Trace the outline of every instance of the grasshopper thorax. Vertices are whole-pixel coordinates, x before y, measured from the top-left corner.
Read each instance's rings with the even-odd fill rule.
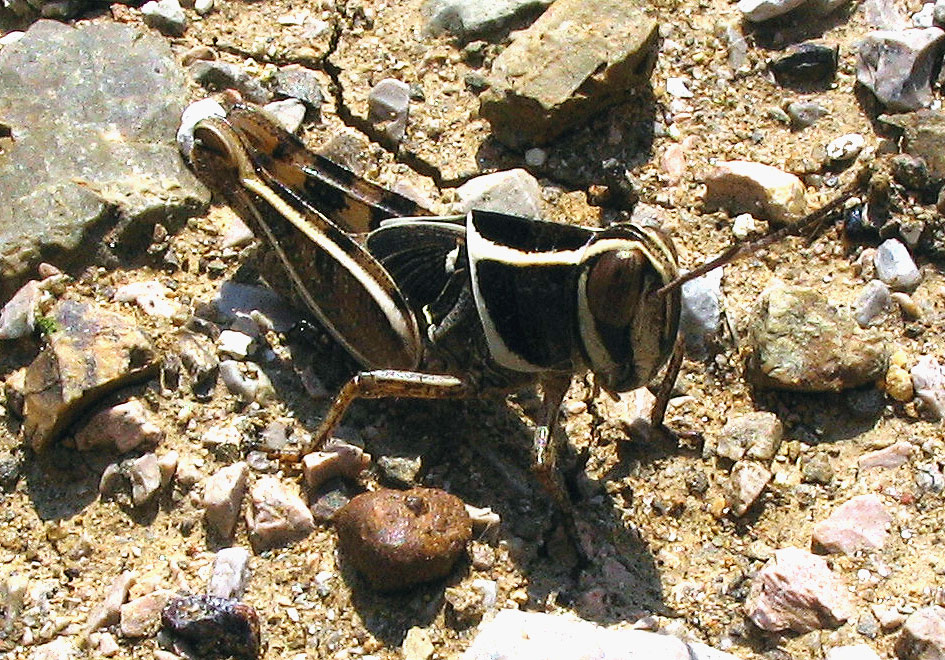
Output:
[[[675,279],[678,273],[675,250],[669,237],[656,229],[627,224],[618,224],[594,234],[584,250],[578,277],[576,313],[581,347],[589,367],[604,388],[622,392],[647,384],[672,353],[677,334],[680,310],[680,296],[678,288],[664,296],[657,293],[660,288]]]

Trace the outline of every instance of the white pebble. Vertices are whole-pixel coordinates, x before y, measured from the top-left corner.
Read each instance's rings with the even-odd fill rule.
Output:
[[[830,142],[826,147],[826,155],[833,161],[844,161],[852,159],[858,155],[865,145],[865,138],[861,135],[857,133],[850,133],[837,138]]]

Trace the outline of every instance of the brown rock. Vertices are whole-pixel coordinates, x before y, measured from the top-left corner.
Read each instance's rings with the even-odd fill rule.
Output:
[[[874,382],[886,372],[889,349],[876,337],[862,332],[851,317],[842,315],[815,289],[803,286],[774,286],[762,294],[757,315],[750,328],[751,353],[747,373],[759,386],[772,389],[808,392],[835,392]]]
[[[854,608],[846,591],[836,576],[831,572],[824,559],[798,548],[784,548],[775,552],[774,556],[755,577],[745,607],[746,613],[757,626],[767,631],[777,631],[789,629],[799,633],[825,628],[837,627],[854,615]]]
[[[945,660],[945,608],[938,606],[931,606],[920,609],[908,617],[896,646],[896,653],[900,660]]]
[[[729,161],[720,163],[706,178],[705,205],[710,208],[725,208],[734,213],[749,213],[758,218],[784,224],[799,219],[807,210],[804,185],[797,176],[767,165],[746,161]]]
[[[494,61],[490,78],[491,88],[481,96],[480,114],[489,121],[496,138],[514,148],[546,143],[608,106],[627,98],[631,92],[647,82],[656,60],[658,35],[657,23],[631,2],[623,0],[601,0],[592,4],[581,0],[558,0],[536,21],[519,35]]]
[[[471,522],[461,500],[441,490],[415,488],[406,491],[382,490],[362,494],[352,499],[334,518],[341,552],[376,589],[388,591],[400,589],[446,576],[463,552],[472,534]]]
[[[25,381],[24,416],[23,434],[35,451],[42,451],[88,407],[105,395],[123,386],[146,379],[155,372],[158,363],[149,338],[127,317],[106,311],[91,304],[67,300],[60,303],[52,312],[53,330],[47,334],[47,345],[28,368]]]

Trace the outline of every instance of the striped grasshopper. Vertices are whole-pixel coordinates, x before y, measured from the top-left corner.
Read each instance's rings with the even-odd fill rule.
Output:
[[[298,139],[275,125],[266,115],[228,91],[217,111],[195,123],[189,157],[198,176],[229,203],[278,258],[285,280],[297,298],[364,369],[343,386],[303,454],[321,447],[355,399],[389,397],[455,399],[510,392],[538,383],[543,395],[533,440],[536,472],[562,508],[569,505],[555,468],[553,434],[560,404],[574,374],[590,370],[601,387],[613,394],[648,385],[665,366],[651,418],[652,428],[662,428],[663,416],[683,355],[679,332],[682,284],[732,259],[813,224],[840,208],[853,188],[804,220],[747,245],[736,245],[714,260],[681,277],[672,240],[659,229],[621,222],[605,228],[581,227],[474,210],[461,216],[435,216],[408,199],[370,183],[306,149]]]

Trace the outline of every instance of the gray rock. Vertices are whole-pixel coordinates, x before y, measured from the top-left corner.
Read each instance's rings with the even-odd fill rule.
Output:
[[[682,288],[682,307],[680,319],[680,326],[689,352],[698,357],[706,356],[717,339],[721,327],[722,311],[722,292],[721,283],[724,273],[724,268],[720,267],[684,284]]]
[[[272,548],[286,545],[305,538],[315,529],[314,518],[301,497],[285,485],[278,478],[266,476],[259,479],[250,489],[250,506],[247,512],[246,518],[249,537],[255,552],[259,553]]]
[[[924,109],[915,112],[895,115],[880,115],[881,122],[900,128],[903,133],[902,148],[905,153],[922,159],[926,165],[929,177],[936,182],[945,179],[945,114],[937,110]]]
[[[593,3],[576,0],[558,0],[531,26],[517,35],[513,42],[493,62],[489,88],[480,97],[480,115],[489,121],[496,138],[515,149],[546,144],[565,131],[583,123],[591,116],[641,90],[648,81],[656,60],[658,35],[656,22],[632,3],[619,0],[603,0]]]
[[[389,138],[395,142],[399,142],[404,138],[408,117],[410,94],[410,88],[406,83],[392,78],[385,78],[378,83],[371,90],[368,96],[368,118],[378,128],[386,133]]]
[[[180,36],[185,32],[187,25],[187,18],[178,0],[151,0],[141,6],[142,17],[146,25],[158,30],[163,34],[171,36]]]
[[[47,346],[27,369],[24,386],[24,414],[23,435],[35,451],[42,451],[66,428],[99,399],[122,386],[146,379],[153,375],[158,365],[150,340],[131,319],[82,302],[62,301],[50,313],[54,330],[46,335]]]
[[[76,449],[85,450],[100,448],[111,449],[124,453],[142,446],[152,448],[158,445],[164,438],[164,431],[158,424],[158,418],[138,399],[133,399],[124,403],[109,407],[97,413],[81,428],[74,434]]]
[[[858,297],[855,304],[854,317],[860,327],[865,328],[874,320],[891,307],[892,302],[891,293],[888,285],[882,281],[874,279],[867,283]]]
[[[212,572],[207,590],[208,595],[224,598],[240,598],[245,591],[249,578],[249,562],[250,554],[248,550],[241,547],[235,546],[219,550],[214,557]]]
[[[704,201],[708,208],[724,208],[733,213],[751,213],[754,217],[782,224],[793,222],[806,214],[805,187],[798,177],[768,165],[747,161],[728,161],[719,163],[705,178],[706,189]]]
[[[893,111],[910,111],[929,106],[932,100],[931,76],[945,33],[942,29],[934,27],[889,31],[877,31],[870,33],[857,44],[857,80],[874,94],[882,105]]]
[[[739,461],[733,467],[730,478],[730,484],[729,501],[731,509],[735,516],[739,517],[745,514],[763,492],[767,484],[772,479],[772,473],[762,465],[753,461]]]
[[[427,0],[420,9],[426,20],[426,29],[433,34],[448,32],[463,43],[475,39],[500,36],[506,33],[512,25],[536,14],[551,4],[551,0]]]
[[[915,396],[919,398],[923,405],[923,409],[933,418],[937,420],[945,419],[945,368],[938,360],[931,356],[923,356],[910,371],[913,382]]]
[[[599,660],[645,660],[655,658],[662,660],[692,660],[697,657],[706,660],[734,660],[735,656],[698,644],[688,645],[676,637],[643,630],[607,628],[566,615],[505,609],[498,612],[495,617],[481,625],[475,638],[461,658],[467,660],[537,660],[547,658],[570,660],[592,657]]]
[[[290,133],[296,133],[302,125],[306,112],[306,107],[300,100],[292,98],[271,102],[265,105],[264,109],[268,114],[274,118],[281,127]],[[240,231],[240,242],[247,243],[252,240],[252,231],[244,225],[245,231]]]
[[[750,330],[751,353],[747,374],[760,386],[775,389],[811,392],[839,391],[873,382],[885,373],[889,350],[878,338],[863,334],[851,317],[844,316],[814,289],[804,287],[779,285],[764,292]]]
[[[207,15],[213,11],[214,7],[214,0],[195,0],[194,5],[194,9],[198,15],[203,16]]]
[[[905,622],[901,635],[896,644],[896,654],[900,660],[941,660],[945,655],[945,608],[936,605],[922,608],[910,615]]]
[[[133,238],[143,233],[142,225],[156,221],[176,223],[209,205],[209,194],[175,153],[174,136],[187,92],[185,79],[165,39],[116,23],[89,24],[77,29],[55,21],[40,20],[20,40],[0,50],[0,113],[14,137],[0,159],[0,186],[6,201],[0,208],[0,296],[7,297],[22,283],[23,275],[38,263],[41,255],[55,250],[60,266],[92,263],[98,254],[83,240],[93,224],[118,215],[117,236]],[[129,162],[134,164],[136,176],[129,176]]]
[[[737,7],[749,22],[761,22],[787,13],[803,5],[808,0],[740,0]]]
[[[457,189],[459,199],[458,212],[465,213],[472,209],[494,211],[528,218],[541,219],[541,188],[536,178],[523,169],[514,169],[480,176],[469,180]]]
[[[309,109],[316,112],[320,109],[324,99],[318,77],[315,71],[296,65],[287,65],[279,68],[274,77],[274,91],[279,95],[300,100]]]
[[[249,354],[255,350],[255,345],[254,338],[245,333],[232,330],[223,330],[220,334],[217,340],[217,344],[218,352],[236,359],[241,360],[245,359]]]
[[[204,393],[212,387],[218,372],[219,362],[215,353],[215,346],[208,338],[186,330],[181,330],[176,336],[174,344],[184,366],[191,377],[193,391],[199,394]]]
[[[154,453],[147,453],[131,462],[128,472],[130,478],[132,490],[132,500],[135,507],[145,506],[159,492],[161,485],[161,472],[157,457]]]
[[[189,74],[196,82],[213,91],[228,89],[235,89],[249,101],[259,104],[265,104],[270,100],[271,94],[259,81],[242,68],[236,65],[220,61],[198,60],[188,67]]]
[[[804,128],[814,124],[819,119],[825,116],[829,113],[828,109],[821,105],[815,102],[794,101],[787,105],[786,110],[792,125],[795,129]]]
[[[738,416],[728,421],[722,429],[715,450],[716,454],[734,461],[740,460],[744,457],[762,461],[771,461],[779,449],[783,433],[782,423],[774,413],[758,411]]]
[[[892,517],[886,510],[881,499],[877,495],[868,494],[851,498],[836,508],[828,518],[816,524],[812,533],[812,546],[824,552],[851,554],[859,550],[881,549],[888,535]]]
[[[922,276],[905,245],[896,239],[890,238],[879,245],[874,257],[874,266],[876,270],[877,277],[893,289],[900,290],[912,290],[921,282]]]
[[[829,485],[834,476],[834,470],[826,453],[822,452],[814,452],[814,453],[803,455],[800,462],[802,476],[802,480],[806,483],[810,483],[824,485]]]
[[[933,8],[933,24],[938,27],[945,27],[945,1],[941,0],[935,0]]]
[[[263,370],[254,362],[239,362],[235,360],[223,360],[219,366],[220,376],[229,391],[247,403],[251,402],[266,403],[274,395],[274,389],[270,380]]]
[[[745,606],[745,612],[757,626],[767,631],[779,631],[789,629],[799,633],[826,628],[835,628],[853,616],[855,610],[848,594],[838,578],[831,572],[824,559],[797,548],[784,548],[776,551],[774,556],[754,577]]]
[[[245,493],[249,468],[245,462],[241,462],[222,468],[208,478],[204,486],[203,503],[208,528],[219,537],[226,540],[231,539],[238,516],[242,500]]]
[[[825,150],[827,156],[833,163],[842,163],[853,159],[860,153],[865,145],[865,139],[860,133],[849,133],[836,138],[826,145]]]
[[[0,340],[21,338],[32,333],[35,327],[35,323],[43,293],[39,281],[31,280],[20,288],[12,298],[5,304],[0,312]]]

